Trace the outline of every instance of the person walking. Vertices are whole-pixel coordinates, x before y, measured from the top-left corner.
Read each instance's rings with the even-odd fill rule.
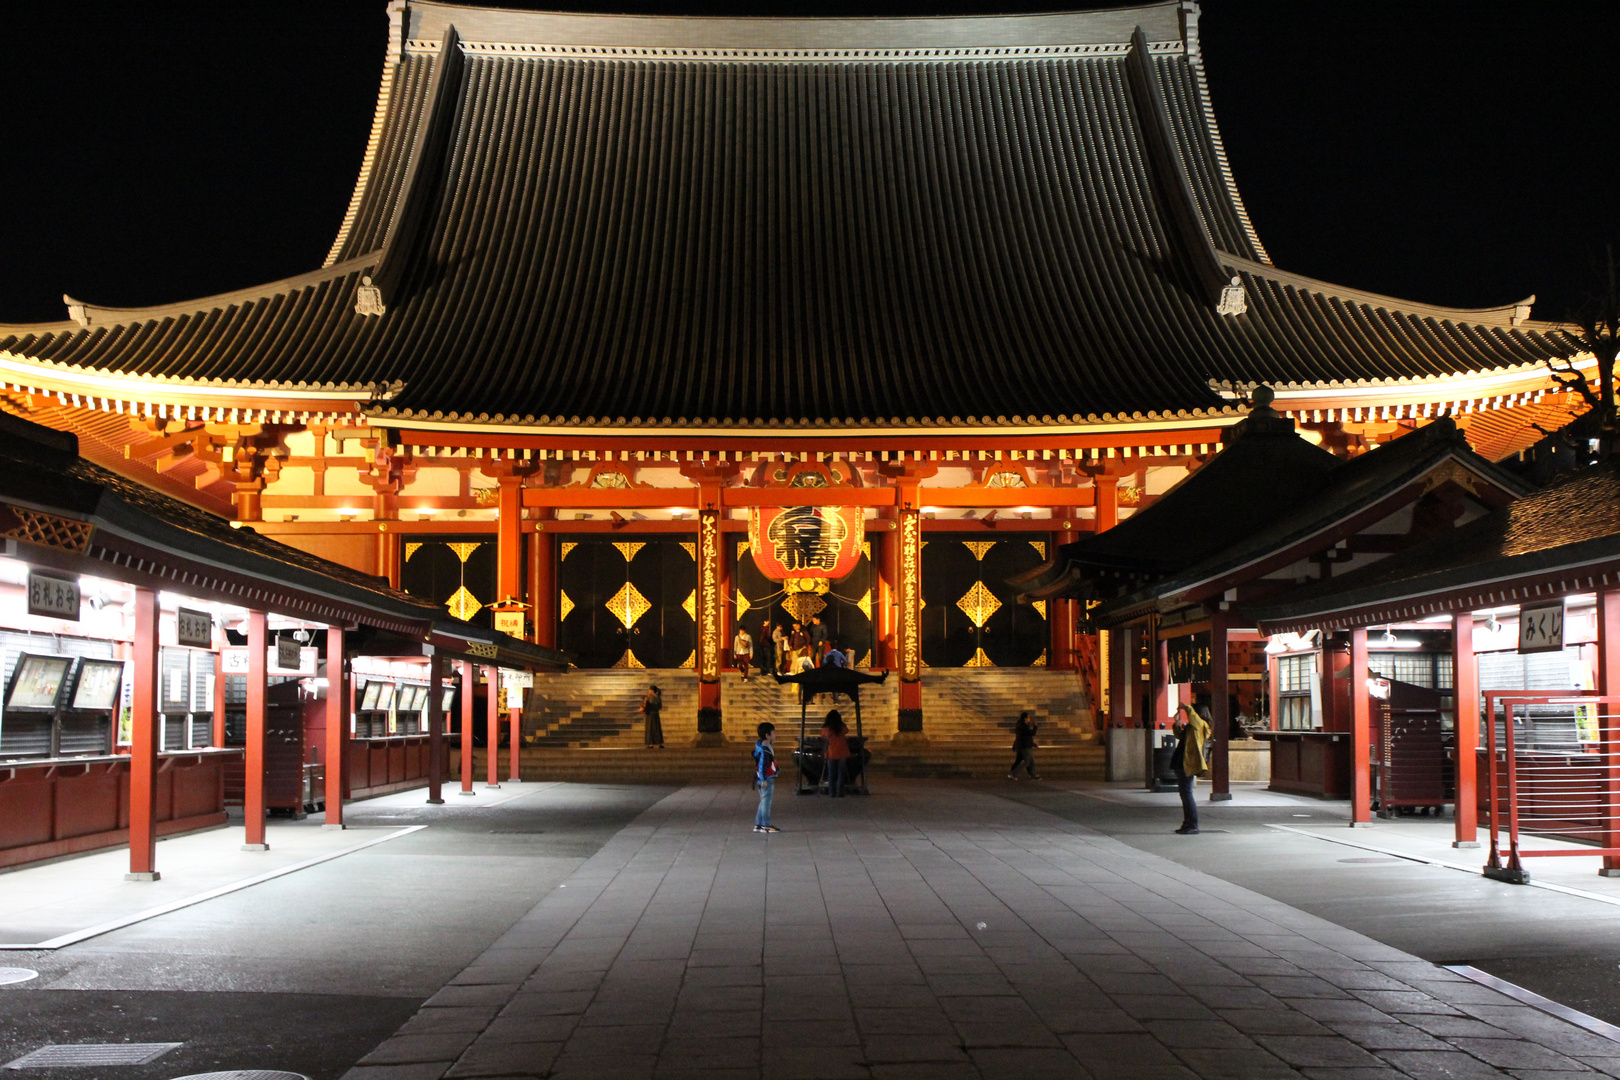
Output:
[[[821,733],[824,743],[824,761],[826,766],[828,794],[833,798],[842,797],[844,786],[847,780],[847,767],[851,752],[847,737],[847,727],[837,709],[828,712]]]
[[[1183,806],[1184,820],[1182,826],[1176,830],[1176,834],[1187,835],[1200,833],[1196,798],[1194,792],[1196,778],[1206,774],[1205,749],[1212,729],[1198,710],[1183,703],[1178,706],[1173,730],[1177,738],[1173,759],[1178,791]]]
[[[774,833],[780,831],[771,824],[771,817],[775,780],[778,770],[773,748],[774,724],[762,721],[757,728],[758,739],[753,752],[755,767],[755,786],[759,793],[759,800],[754,829],[755,833]]]
[[[649,748],[665,748],[660,718],[662,704],[661,691],[656,685],[651,685],[644,695],[639,711],[644,715],[644,745]]]
[[[1033,720],[1031,712],[1027,711],[1021,712],[1015,727],[1015,736],[1013,746],[1015,758],[1008,775],[1008,780],[1018,780],[1017,773],[1021,767],[1026,769],[1030,779],[1038,780],[1033,752],[1036,747],[1035,737],[1039,726]]]
[[[750,665],[754,652],[753,640],[744,627],[739,626],[733,641],[733,658],[744,682],[750,682]]]

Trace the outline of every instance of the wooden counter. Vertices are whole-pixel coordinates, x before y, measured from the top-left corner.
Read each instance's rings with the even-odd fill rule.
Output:
[[[8,867],[128,843],[130,759],[122,754],[48,759],[13,759],[0,761],[0,867]],[[165,836],[225,824],[224,777],[226,764],[242,760],[240,749],[201,749],[161,753],[156,778],[156,833]]]
[[[1268,790],[1320,798],[1349,799],[1351,786],[1352,738],[1349,732],[1300,731],[1255,731],[1250,733],[1254,739],[1271,743],[1271,771]]]

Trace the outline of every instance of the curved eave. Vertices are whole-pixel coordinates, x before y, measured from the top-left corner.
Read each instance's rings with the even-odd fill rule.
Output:
[[[365,403],[397,394],[399,386],[311,386],[307,384],[249,384],[166,378],[53,365],[7,351],[0,351],[0,385],[16,386],[30,392],[108,401],[206,407],[329,413],[360,411]]]
[[[1544,363],[1529,363],[1496,370],[1375,381],[1361,380],[1338,382],[1268,384],[1275,394],[1275,407],[1286,414],[1309,410],[1399,404],[1443,403],[1504,397],[1521,394],[1562,390]],[[1590,375],[1596,368],[1596,360],[1587,353],[1568,361],[1573,370]],[[1211,382],[1211,387],[1218,393],[1233,397],[1247,388],[1224,382]]]
[[[1412,316],[1438,319],[1458,323],[1496,326],[1504,328],[1546,332],[1560,329],[1557,324],[1529,321],[1528,316],[1534,296],[1509,304],[1477,309],[1459,309],[1426,304],[1342,286],[1279,269],[1273,264],[1259,262],[1221,251],[1220,256],[1234,271],[1246,273],[1303,291],[1329,298]]]

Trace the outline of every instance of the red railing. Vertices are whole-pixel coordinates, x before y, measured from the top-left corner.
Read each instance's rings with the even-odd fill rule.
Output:
[[[1604,696],[1592,691],[1531,692],[1525,691],[1490,691],[1485,693],[1487,792],[1491,847],[1485,875],[1520,884],[1530,879],[1520,860],[1529,857],[1578,856],[1620,856],[1620,697]],[[1565,717],[1530,717],[1530,709],[1567,711],[1568,727],[1561,740],[1525,740],[1516,729],[1515,709],[1520,721],[1564,724]],[[1576,847],[1524,849],[1521,845],[1521,833],[1575,840]],[[1498,705],[1503,709],[1499,738]],[[1507,834],[1507,850],[1502,847],[1502,832]]]

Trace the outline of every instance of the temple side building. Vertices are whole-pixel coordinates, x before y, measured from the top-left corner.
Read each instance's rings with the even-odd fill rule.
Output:
[[[1463,311],[1378,296],[1295,275],[1273,264],[1233,182],[1206,85],[1194,2],[1033,16],[881,19],[745,19],[548,14],[393,0],[375,119],[351,201],[323,266],[253,289],[133,310],[66,297],[66,320],[0,328],[0,406],[78,436],[86,456],[277,538],[573,656],[579,669],[668,669],[682,717],[739,732],[762,706],[722,689],[735,627],[820,619],[863,666],[893,669],[889,731],[924,732],[928,684],[952,687],[958,712],[973,679],[1015,678],[1006,698],[983,698],[986,715],[1021,699],[1050,710],[1055,731],[1086,735],[1097,664],[1072,597],[1021,605],[1009,580],[1050,560],[1057,546],[1116,525],[1214,455],[1254,385],[1273,387],[1275,409],[1324,450],[1350,457],[1448,415],[1485,459],[1509,457],[1567,419],[1570,407],[1547,364],[1590,365],[1555,325],[1531,318],[1531,301]],[[567,722],[531,705],[530,736],[543,742]]]

